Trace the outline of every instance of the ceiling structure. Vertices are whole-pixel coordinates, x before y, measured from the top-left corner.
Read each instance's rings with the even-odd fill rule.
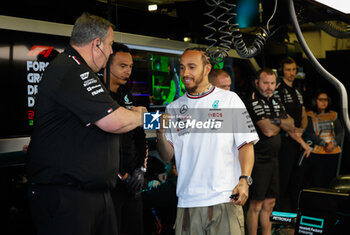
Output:
[[[51,21],[69,24],[74,24],[75,18],[85,11],[102,16],[108,19],[116,25],[118,31],[129,33],[179,40],[183,40],[185,36],[191,37],[193,42],[198,43],[205,43],[204,37],[208,35],[208,33],[203,25],[210,22],[210,18],[202,14],[211,10],[204,0],[76,0],[72,1],[64,0],[38,0],[34,1],[29,1],[21,2],[21,7],[18,9],[18,2],[12,1],[8,2],[7,6],[2,6],[0,10],[0,14],[42,20]],[[271,13],[274,6],[266,3],[274,1],[268,0],[264,0],[264,16]],[[148,12],[148,4],[158,4],[158,10],[155,12]],[[258,4],[259,0],[253,0]],[[276,15],[278,18],[279,12]]]
[[[0,9],[0,14],[62,23],[69,24],[74,24],[75,19],[85,11],[102,16],[108,19],[116,25],[116,30],[122,32],[170,39],[182,41],[184,37],[190,37],[194,43],[209,44],[209,42],[205,39],[211,32],[203,25],[211,22],[210,18],[203,14],[213,9],[212,6],[208,6],[206,2],[213,3],[219,0],[73,0],[37,0],[20,2],[21,7],[18,7],[18,2],[10,0],[6,6],[2,5]],[[260,26],[265,26],[273,11],[275,2],[274,0],[228,0],[226,1],[232,3],[249,2],[255,4],[258,10],[255,22],[248,27],[240,30],[247,35],[255,35],[256,29]],[[288,9],[286,0],[278,0],[277,10],[275,16],[270,22],[270,27],[276,31],[272,40],[284,40],[286,36],[286,32],[290,30]],[[293,0],[304,8],[305,13],[303,20],[307,22],[311,20],[324,18],[332,15],[323,10],[317,9],[311,4],[312,0]],[[148,12],[148,4],[158,4],[158,9],[154,12]]]

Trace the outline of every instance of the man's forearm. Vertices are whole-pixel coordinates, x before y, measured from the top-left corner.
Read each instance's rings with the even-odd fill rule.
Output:
[[[293,131],[295,128],[294,123],[294,119],[292,118],[288,115],[288,117],[284,119],[281,119],[281,126],[280,124],[281,129],[287,132]]]
[[[271,119],[263,119],[256,122],[257,126],[258,126],[265,136],[269,137],[277,135],[279,133],[280,129],[278,125],[272,123]]]
[[[239,151],[239,158],[241,169],[241,175],[246,175],[250,176],[251,175],[254,164],[254,146],[252,142],[251,142],[243,146]]]
[[[173,146],[169,143],[164,134],[165,133],[157,133],[157,142],[156,147],[158,152],[161,157],[165,162],[169,162],[174,156],[174,151]]]
[[[136,110],[129,110],[122,107],[120,107],[112,113],[102,118],[96,122],[95,123],[99,128],[107,132],[119,134],[117,133],[124,133],[134,129],[139,126],[141,126],[143,122],[141,110],[140,109]]]
[[[299,127],[305,130],[308,124],[308,120],[305,108],[303,105],[302,110],[302,114],[301,127]]]

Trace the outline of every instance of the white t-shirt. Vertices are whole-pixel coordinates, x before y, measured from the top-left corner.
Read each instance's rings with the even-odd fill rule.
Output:
[[[187,93],[167,106],[166,112],[171,114],[173,118],[169,122],[165,135],[167,139],[174,147],[176,164],[178,175],[177,185],[178,207],[198,207],[214,205],[228,202],[233,189],[238,183],[241,170],[238,155],[239,148],[252,141],[256,143],[259,139],[249,115],[244,104],[236,93],[224,90],[213,86],[210,91],[204,95],[200,96],[192,96]]]

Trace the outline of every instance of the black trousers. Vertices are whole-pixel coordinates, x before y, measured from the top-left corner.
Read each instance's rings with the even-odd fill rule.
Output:
[[[143,215],[143,207],[142,196],[136,197],[128,192],[123,182],[118,182],[117,187],[111,191],[112,198],[114,203],[117,220],[119,222],[118,231],[121,234],[140,235],[144,234]]]
[[[46,185],[29,185],[28,190],[28,197],[33,221],[36,226],[38,235],[100,235],[104,234],[109,235],[118,235],[117,226],[113,203],[110,194],[109,190],[88,190],[79,188],[74,186]]]
[[[282,141],[280,150],[278,158],[279,160],[279,173],[280,191],[280,195],[279,199],[277,203],[277,210],[281,211],[292,212],[297,212],[298,204],[298,199],[300,191],[303,187],[305,166],[304,165],[298,166],[299,161],[302,153],[300,144],[295,141],[289,137],[282,136]]]

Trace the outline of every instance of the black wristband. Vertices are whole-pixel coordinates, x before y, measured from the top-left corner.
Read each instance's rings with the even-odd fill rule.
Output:
[[[280,126],[281,124],[281,119],[279,118],[274,118],[270,119],[270,122],[275,125]]]

